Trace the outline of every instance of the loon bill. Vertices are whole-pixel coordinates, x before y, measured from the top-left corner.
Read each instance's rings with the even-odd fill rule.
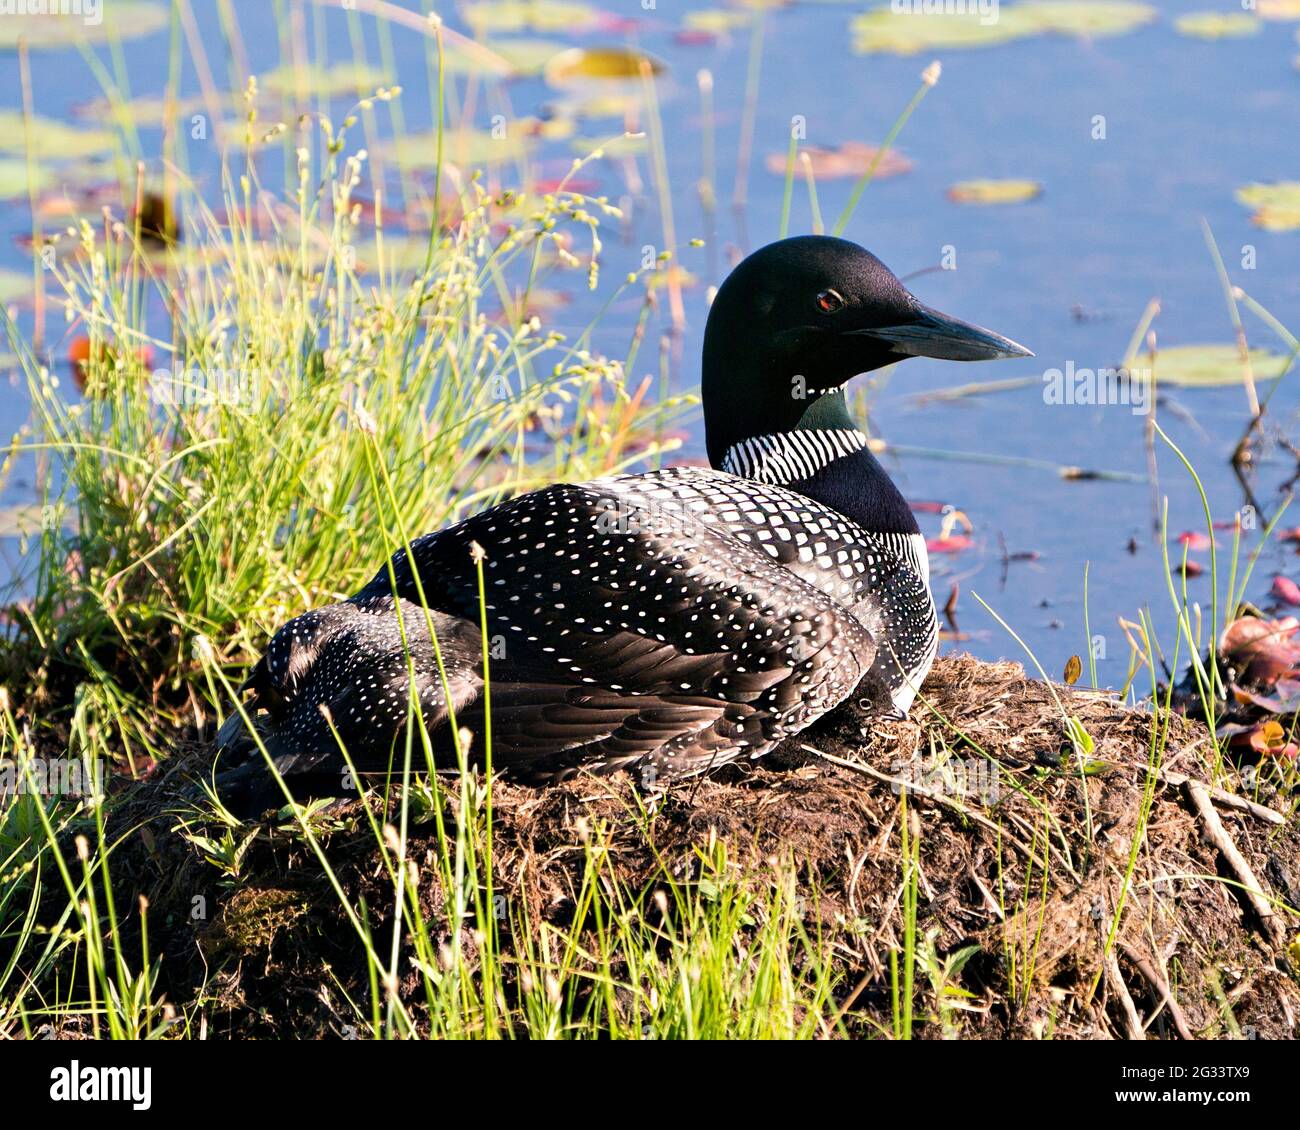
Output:
[[[400,765],[412,687],[437,752],[450,750],[449,714],[475,734],[483,732],[484,673],[475,546],[482,547],[488,616],[492,764],[519,778],[545,783],[583,771],[651,770],[658,781],[699,772],[742,756],[756,758],[855,693],[895,716],[906,713],[935,656],[937,627],[924,542],[909,508],[848,413],[843,387],[852,377],[915,355],[970,361],[1032,355],[1009,339],[926,308],[869,252],[840,238],[788,238],[749,255],[720,287],[708,317],[703,351],[702,394],[710,468],[683,467],[539,489],[411,543],[351,599],[305,613],[279,630],[242,688],[268,754],[296,796],[337,794],[345,763],[339,743],[362,771]],[[218,736],[222,792],[247,808],[284,799],[236,711]]]

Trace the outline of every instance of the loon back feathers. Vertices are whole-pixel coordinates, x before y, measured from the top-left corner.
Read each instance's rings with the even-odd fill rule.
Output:
[[[447,757],[453,722],[481,735],[490,698],[493,766],[536,781],[636,767],[662,778],[697,772],[738,757],[756,757],[859,690],[885,710],[906,711],[934,656],[938,632],[924,547],[914,517],[849,415],[841,388],[854,375],[919,354],[962,360],[1025,356],[1023,346],[923,306],[873,255],[843,240],[805,236],[771,245],[746,259],[719,289],[706,326],[702,383],[707,445],[714,470],[687,467],[540,489],[413,542],[352,599],[302,615],[279,631],[248,681],[249,705],[276,766],[303,791],[340,791],[344,747],[361,770],[382,770],[405,761],[395,747],[416,712],[430,732],[436,758]],[[254,737],[233,720],[219,736],[225,762],[246,758],[232,773],[259,799]],[[482,594],[470,548],[484,549]],[[481,600],[486,612],[488,662],[480,629]]]

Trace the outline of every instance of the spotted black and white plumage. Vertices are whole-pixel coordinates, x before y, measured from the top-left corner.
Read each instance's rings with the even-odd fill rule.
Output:
[[[493,766],[534,781],[636,768],[660,781],[763,752],[855,694],[881,713],[905,714],[936,653],[937,627],[924,544],[910,511],[847,413],[841,386],[854,375],[920,352],[957,359],[1025,355],[1015,343],[922,307],[870,253],[840,240],[809,236],[772,245],[741,263],[718,292],[706,329],[702,391],[711,468],[683,467],[554,486],[512,499],[401,549],[351,600],[303,614],[280,630],[246,684],[266,749],[296,792],[327,791],[344,764],[340,744],[363,771],[401,766],[408,720],[419,713],[439,760],[449,757],[452,729],[470,731],[471,753],[481,755],[489,697]],[[236,715],[219,740],[237,788],[255,790],[261,763]],[[485,669],[480,619],[479,556],[490,657]]]

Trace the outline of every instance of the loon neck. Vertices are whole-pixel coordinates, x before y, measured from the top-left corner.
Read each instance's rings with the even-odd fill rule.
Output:
[[[754,436],[730,445],[720,462],[720,469],[739,476],[786,487],[834,509],[869,531],[879,533],[914,534],[920,530],[906,501],[869,448],[868,439],[851,418],[841,389],[818,396],[793,429]]]

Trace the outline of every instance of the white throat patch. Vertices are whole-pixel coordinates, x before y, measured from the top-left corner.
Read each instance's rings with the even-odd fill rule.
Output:
[[[782,485],[806,480],[835,460],[867,447],[867,437],[858,429],[797,429],[789,432],[775,433],[744,440],[728,449],[723,459],[721,469],[728,473],[761,482]]]

